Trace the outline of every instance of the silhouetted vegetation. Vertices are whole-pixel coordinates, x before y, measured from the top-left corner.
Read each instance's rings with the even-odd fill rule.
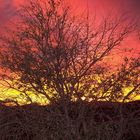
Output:
[[[52,105],[43,106],[39,106],[35,104],[20,106],[8,107],[0,104],[0,139],[3,140],[67,140],[125,140],[139,140],[140,136],[140,102],[138,101],[127,103],[125,104],[121,103],[99,102],[90,102],[82,101],[80,102],[69,102],[68,106],[68,114],[69,118],[68,120],[64,110],[63,103],[62,105],[60,101]]]

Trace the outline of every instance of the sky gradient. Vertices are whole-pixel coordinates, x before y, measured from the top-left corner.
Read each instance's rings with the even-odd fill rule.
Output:
[[[89,9],[90,15],[91,17],[94,15],[95,11],[99,14],[98,15],[106,14],[113,10],[117,12],[119,14],[124,11],[127,11],[129,14],[128,18],[133,19],[137,19],[140,14],[140,0],[87,0],[67,0],[73,8],[74,13],[79,13],[87,10],[87,6]],[[17,12],[20,7],[20,5],[25,5],[26,1],[30,1],[28,0],[0,0],[0,31],[2,31],[4,26],[7,25],[8,21],[15,18],[13,18],[17,13]],[[122,45],[121,50],[123,53],[118,54],[118,52],[114,51],[113,52],[114,55],[111,55],[114,57],[115,55],[115,60],[114,58],[115,64],[119,64],[121,58],[122,59],[125,55],[134,57],[137,56],[138,53],[140,53],[140,41],[137,35],[135,34],[131,35]],[[16,94],[16,92],[14,90],[13,92],[9,91],[7,94],[8,98],[10,92],[14,97]],[[127,49],[130,50],[132,49],[133,47],[133,51],[131,53],[129,52],[124,53],[123,50]],[[2,94],[1,96],[3,96]],[[5,96],[5,93],[4,94]]]
[[[87,3],[90,10],[91,14],[96,10],[96,12],[100,12],[105,13],[110,10],[116,10],[117,12],[121,12],[121,10],[129,11],[130,15],[131,15],[130,18],[134,17],[139,16],[140,12],[140,1],[138,0],[105,0],[65,0],[68,1],[77,12],[80,11],[82,11],[87,8]],[[0,0],[0,24],[2,24],[4,23],[10,18],[16,14],[16,10],[18,9],[19,5],[25,5],[26,2],[30,0]]]
[[[71,5],[76,13],[86,10],[87,6],[89,7],[90,15],[90,16],[94,15],[95,10],[96,12],[101,14],[105,14],[111,10],[113,10],[119,13],[120,13],[125,10],[126,12],[127,10],[129,14],[128,18],[137,19],[140,13],[140,0],[103,0],[67,0]],[[21,4],[25,5],[26,1],[25,3],[26,0],[0,0],[0,30],[2,30],[4,25],[6,25],[6,23],[16,15],[17,11],[17,10]],[[134,48],[134,53],[140,52],[140,43],[138,37],[134,35],[135,36],[131,36],[124,46],[125,46],[128,48]]]

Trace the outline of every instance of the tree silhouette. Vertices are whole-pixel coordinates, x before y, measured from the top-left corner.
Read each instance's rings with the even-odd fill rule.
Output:
[[[109,99],[115,95],[114,93],[116,86],[113,86],[115,83],[112,84],[113,87],[110,96],[106,93],[110,88],[110,83],[112,79],[102,79],[105,75],[106,67],[101,66],[100,63],[103,62],[104,58],[108,56],[113,48],[120,46],[121,42],[131,33],[134,28],[134,25],[127,22],[124,25],[124,15],[112,20],[105,18],[100,23],[92,24],[97,22],[95,21],[91,24],[88,16],[85,18],[81,17],[80,19],[72,14],[69,6],[64,5],[61,0],[49,0],[46,2],[31,1],[29,5],[22,8],[22,11],[20,15],[20,19],[14,30],[8,30],[8,35],[0,37],[2,42],[0,56],[1,68],[9,74],[2,74],[2,79],[6,82],[8,87],[15,89],[28,96],[29,91],[37,96],[42,95],[50,102],[60,99],[65,100],[82,100],[83,96],[86,100],[93,99],[91,100]],[[28,98],[31,103],[32,99]]]
[[[110,17],[104,18],[97,21],[94,19],[92,23],[88,13],[86,17],[74,16],[69,6],[64,5],[63,0],[48,0],[44,2],[40,0],[33,0],[27,5],[22,8],[20,14],[11,29],[7,28],[5,35],[0,35],[0,68],[1,66],[0,84],[5,87],[16,90],[21,93],[20,97],[22,101],[25,97],[27,101],[30,105],[19,106],[15,98],[13,102],[10,99],[0,102],[0,139],[12,139],[16,140],[23,139],[49,139],[88,140],[92,139],[105,140],[139,139],[140,113],[139,106],[139,102],[129,103],[123,104],[124,102],[132,100],[135,96],[139,94],[140,88],[140,58],[130,60],[126,57],[117,70],[113,67],[109,67],[110,62],[106,62],[105,58],[108,58],[112,50],[117,47],[121,47],[121,44],[128,35],[135,30],[136,25],[134,22],[126,20],[126,13],[120,16],[114,18]],[[37,97],[47,100],[50,104],[43,106],[33,104],[31,93]],[[7,107],[1,104],[1,103],[14,102],[17,106],[11,107]],[[122,101],[123,103],[117,103],[114,101]],[[100,102],[102,101],[109,101],[107,102]]]

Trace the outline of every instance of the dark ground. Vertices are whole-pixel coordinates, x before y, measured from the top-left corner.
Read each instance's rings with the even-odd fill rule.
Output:
[[[83,102],[70,102],[65,104],[60,102],[54,103],[53,105],[41,106],[34,104],[27,105],[21,106],[10,106],[0,105],[0,140],[140,140],[140,101],[131,102],[123,104],[121,103],[99,102],[87,102],[81,101]]]

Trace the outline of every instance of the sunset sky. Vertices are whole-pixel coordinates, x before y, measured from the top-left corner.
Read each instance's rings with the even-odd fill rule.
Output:
[[[71,5],[76,13],[82,12],[83,11],[87,9],[87,3],[89,8],[90,14],[90,16],[94,15],[94,13],[95,11],[100,14],[105,14],[111,10],[115,10],[116,12],[120,13],[125,10],[125,11],[129,11],[129,18],[130,18],[134,19],[138,17],[140,13],[140,1],[138,0],[101,0],[67,0]],[[28,0],[0,0],[0,30],[2,30],[4,25],[17,14],[17,11],[20,6],[21,5],[25,5],[27,1]],[[133,55],[140,51],[140,43],[138,37],[134,36],[128,39],[130,40],[126,42],[125,47],[130,48],[134,47]]]
[[[67,0],[70,5],[72,6],[74,13],[79,13],[87,10],[87,6],[89,9],[91,19],[92,17],[95,13],[95,10],[98,15],[105,15],[111,11],[113,10],[119,14],[124,11],[127,11],[129,14],[128,18],[133,19],[133,20],[139,18],[140,12],[140,0]],[[20,5],[27,5],[25,4],[29,1],[27,0],[0,0],[0,31],[2,31],[4,26],[7,25],[8,21],[12,20],[17,13],[19,8],[20,8]],[[120,62],[120,58],[123,58],[124,56],[124,55],[136,57],[139,52],[140,54],[140,40],[138,36],[138,32],[132,35],[122,45],[124,47],[121,47],[122,51],[126,48],[131,50],[133,48],[132,52],[131,53],[129,52],[123,53],[119,55],[115,55],[115,60],[116,62]],[[112,52],[115,53],[116,53],[116,51]]]
[[[99,8],[102,12],[106,12],[110,9],[115,9],[119,12],[121,12],[122,11],[117,9],[119,8],[117,7],[122,7],[120,9],[130,11],[131,15],[136,16],[138,16],[140,13],[140,1],[138,0],[106,0],[65,0],[67,1],[76,9],[80,11],[81,11],[87,8],[87,2],[89,6],[91,12],[97,10],[95,11],[99,12]],[[20,4],[21,5],[26,5],[24,4],[30,0],[0,0],[0,13],[1,25],[2,23],[2,22],[6,21],[10,18],[15,14],[16,14],[16,11]]]

